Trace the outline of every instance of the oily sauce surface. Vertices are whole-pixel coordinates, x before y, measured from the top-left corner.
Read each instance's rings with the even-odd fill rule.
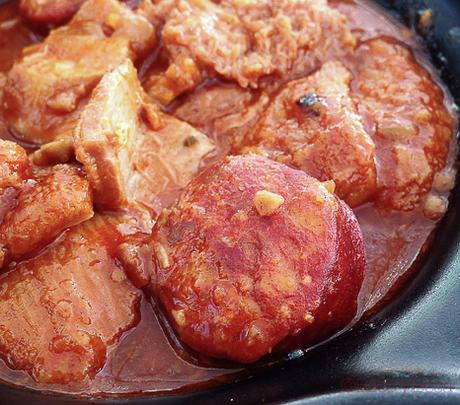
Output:
[[[92,382],[83,384],[55,385],[40,386],[33,381],[26,372],[10,370],[4,363],[0,361],[0,379],[10,384],[25,386],[32,388],[74,393],[86,393],[126,394],[143,391],[154,392],[189,389],[198,385],[230,380],[242,370],[236,366],[217,364],[207,365],[188,354],[175,339],[155,304],[143,297],[141,304],[141,319],[137,326],[124,334],[118,344],[111,348],[105,365]],[[357,319],[377,304],[395,284],[404,272],[410,268],[425,245],[437,222],[427,219],[420,210],[387,214],[370,203],[357,208],[355,212],[363,231],[367,257],[367,272],[360,298],[360,309]],[[411,47],[419,62],[426,67],[413,35],[410,31],[397,25],[384,16],[381,11],[363,2],[337,1],[331,3],[349,17],[354,33],[359,41],[366,41],[372,38],[385,37],[402,42]],[[41,38],[24,24],[18,16],[16,4],[0,5],[0,85],[3,79],[2,73],[7,71],[25,46],[37,41]],[[213,128],[208,128],[205,134],[215,139],[220,147],[216,155],[222,156],[229,152],[229,146],[215,134]],[[0,139],[16,139],[8,131],[0,115]],[[342,61],[352,72],[356,70],[356,60],[346,59]],[[453,168],[455,156],[455,148],[453,139],[448,166]],[[149,70],[154,58],[149,58],[140,69],[141,74]],[[173,113],[179,109],[183,101],[180,97],[169,109]],[[170,202],[175,196],[163,195],[164,203]],[[452,103],[446,93],[445,103],[449,109]],[[206,83],[202,86],[209,86],[213,83]]]

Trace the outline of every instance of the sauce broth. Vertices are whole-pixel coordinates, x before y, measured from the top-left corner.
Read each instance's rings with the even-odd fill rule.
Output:
[[[11,370],[0,360],[0,379],[6,383],[42,390],[47,390],[79,394],[124,394],[140,392],[159,392],[189,389],[222,381],[231,381],[243,371],[240,366],[214,362],[210,365],[201,360],[192,357],[175,339],[155,304],[145,297],[141,304],[141,320],[137,326],[124,334],[119,343],[111,348],[104,367],[91,382],[82,384],[56,385],[38,385],[26,372]],[[415,262],[420,253],[425,250],[437,222],[426,218],[420,210],[408,212],[388,213],[371,204],[367,204],[354,210],[363,231],[368,263],[365,280],[360,296],[360,309],[356,321],[377,305]],[[331,3],[349,17],[353,32],[360,42],[382,36],[394,38],[411,48],[419,62],[435,74],[423,57],[413,32],[397,24],[384,15],[381,10],[362,1],[342,1],[336,0]],[[40,40],[40,36],[36,34],[21,21],[15,3],[0,6],[0,84],[2,72],[6,72],[21,53],[22,48]],[[214,160],[228,152],[228,145],[214,133],[212,128],[208,128],[207,135],[217,140],[220,148]],[[16,139],[8,131],[0,116],[0,139]],[[454,167],[456,148],[453,139],[448,167]],[[150,57],[140,69],[140,73],[148,71],[155,59]],[[356,62],[349,59],[341,61],[353,72]],[[451,112],[454,105],[446,91],[445,101]],[[173,196],[165,195],[162,203],[169,203]],[[172,110],[180,106],[180,98]]]

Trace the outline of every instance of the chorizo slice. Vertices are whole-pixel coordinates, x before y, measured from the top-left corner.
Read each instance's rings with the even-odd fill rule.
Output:
[[[331,183],[324,184],[302,172],[266,158],[255,156],[227,157],[224,162],[210,168],[194,179],[175,203],[160,215],[152,235],[152,248],[155,253],[155,272],[152,278],[152,287],[182,341],[191,348],[205,355],[247,363],[253,362],[283,345],[292,348],[288,341],[294,339],[296,345],[306,345],[328,336],[346,325],[356,315],[357,297],[362,283],[365,264],[363,241],[358,223],[348,206],[331,193]]]

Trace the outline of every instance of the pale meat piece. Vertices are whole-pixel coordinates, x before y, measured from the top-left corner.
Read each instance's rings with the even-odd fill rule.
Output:
[[[187,122],[205,132],[209,132],[213,123],[217,120],[230,114],[239,113],[249,107],[254,101],[256,97],[253,92],[241,88],[235,84],[214,84],[216,85],[202,87],[198,89],[181,101],[179,107],[173,110],[175,116]]]
[[[399,44],[378,39],[365,43],[357,50],[357,72],[352,86],[366,125],[366,130],[373,138],[376,145],[377,175],[377,203],[385,208],[406,211],[411,210],[421,203],[431,188],[435,174],[444,167],[454,135],[455,121],[444,104],[444,94],[433,80],[428,72],[417,63],[414,57],[408,49]]]
[[[336,10],[330,8],[325,0],[281,0],[276,2],[269,0],[255,1],[225,0],[217,3],[210,0],[196,1],[188,0],[164,1],[145,1],[142,6],[144,11],[155,24],[162,25],[162,40],[165,55],[169,62],[165,72],[154,72],[145,83],[148,93],[163,104],[167,104],[183,92],[193,89],[207,77],[222,77],[236,82],[242,87],[258,88],[260,79],[266,76],[284,77],[292,70],[300,72],[313,69],[332,52],[338,55],[351,51],[356,43],[347,26],[347,18]]]
[[[39,40],[39,36],[32,31],[18,15],[18,6],[16,1],[4,1],[1,3],[0,14],[0,88],[3,87],[3,72],[7,72],[21,55],[23,48],[32,44]]]
[[[117,342],[122,333],[136,325],[139,319],[139,305],[141,294],[126,278],[122,269],[113,257],[114,250],[121,239],[116,230],[117,221],[107,216],[95,218],[71,229],[62,240],[48,248],[45,252],[35,258],[17,265],[11,272],[0,280],[0,353],[12,368],[28,371],[36,382],[62,384],[83,381],[93,378],[96,372],[103,367],[108,347]]]
[[[25,180],[31,177],[32,174],[31,169],[26,152],[21,146],[13,142],[2,140],[0,138],[0,194],[5,188],[10,187],[20,188]]]
[[[117,209],[127,203],[127,186],[132,170],[132,162],[134,146],[138,139],[140,122],[138,117],[140,113],[142,101],[141,95],[138,91],[139,84],[136,72],[132,64],[125,63],[113,72],[105,75],[94,91],[88,103],[82,111],[81,118],[74,135],[76,158],[83,164],[93,186],[96,205],[104,209]]]
[[[158,215],[163,207],[171,202],[180,190],[187,185],[200,170],[202,163],[215,150],[214,143],[203,134],[186,123],[166,114],[158,113],[163,124],[162,128],[155,131],[148,131],[143,135],[141,142],[137,145],[133,158],[135,170],[129,184],[129,193],[135,201],[149,209],[154,215]]]
[[[57,165],[52,168],[49,174],[30,182],[24,186],[18,196],[14,207],[7,212],[0,223],[0,246],[6,252],[6,256],[10,259],[18,260],[44,247],[66,229],[90,219],[94,214],[90,187],[82,170],[67,165]]]
[[[350,96],[349,84],[352,78],[350,72],[339,62],[328,62],[317,72],[303,79],[289,82],[276,96],[262,115],[258,123],[243,141],[243,146],[235,148],[240,152],[254,152],[268,156],[278,161],[292,165],[323,181],[332,180],[336,183],[336,193],[352,207],[370,200],[375,192],[376,170],[374,159],[374,143],[365,131],[362,121]]]
[[[177,108],[173,110],[174,116],[187,122],[213,139],[217,139],[223,152],[228,152],[231,145],[239,143],[250,129],[254,126],[270,99],[269,92],[244,89],[235,84],[220,83],[209,86],[201,86],[182,99]]]
[[[3,102],[4,87],[6,83],[6,74],[2,72],[0,72],[0,139],[3,141],[9,138],[9,133],[7,124],[3,116],[2,110]],[[4,144],[0,144],[0,150],[4,149]],[[1,59],[1,54],[0,56],[0,61]]]
[[[16,143],[0,139],[0,228],[2,223],[4,216],[10,212],[17,204],[17,198],[22,188],[32,176],[32,171],[27,156],[26,151]],[[6,260],[7,250],[0,234],[0,269]]]
[[[128,59],[124,64],[104,77],[94,91],[91,99],[84,109],[75,136],[76,158],[84,165],[95,192],[95,203],[102,209],[114,210],[128,206],[132,202],[140,203],[157,214],[161,207],[158,198],[160,194],[185,186],[198,170],[203,157],[213,150],[213,145],[207,137],[189,125],[171,116],[160,112],[157,107],[144,101],[144,94],[137,77],[137,71]]]
[[[45,24],[57,24],[62,23],[70,19],[78,10],[85,0],[20,0],[20,9],[23,16],[27,19],[34,23]]]
[[[138,288],[145,287],[150,282],[153,271],[153,252],[150,245],[150,235],[145,233],[143,234],[139,233],[130,237],[128,241],[119,245],[116,254],[117,258],[123,266],[125,273],[132,283]]]
[[[8,74],[4,94],[4,116],[11,130],[19,137],[28,142],[42,144],[60,138],[71,137],[82,106],[92,90],[104,74],[119,65],[127,58],[135,59],[139,55],[144,54],[154,46],[155,40],[153,27],[145,18],[132,12],[128,7],[114,0],[88,0],[67,26],[53,30],[44,42],[25,49],[23,58],[16,62]]]

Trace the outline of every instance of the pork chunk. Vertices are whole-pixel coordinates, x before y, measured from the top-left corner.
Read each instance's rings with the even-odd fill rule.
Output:
[[[217,85],[203,87],[186,97],[174,111],[174,115],[179,118],[204,131],[218,119],[231,114],[238,113],[248,108],[255,98],[251,91],[241,88],[237,85],[223,84],[215,84]]]
[[[420,203],[431,188],[435,174],[444,167],[454,134],[454,119],[445,106],[443,93],[430,76],[428,72],[418,64],[409,50],[399,44],[378,39],[365,43],[357,51],[357,72],[353,86],[360,110],[367,124],[366,129],[371,134],[376,145],[377,175],[378,192],[376,197],[378,204],[386,208],[406,211],[414,208]]]
[[[153,21],[163,25],[162,36],[166,57],[169,62],[167,69],[163,72],[154,72],[146,83],[147,91],[161,103],[167,104],[180,94],[192,89],[206,77],[217,75],[236,82],[241,86],[257,88],[262,77],[270,75],[284,76],[291,70],[311,70],[332,49],[340,55],[353,48],[355,41],[348,29],[346,17],[328,6],[326,0],[283,0],[274,2],[270,0],[256,1],[226,0],[221,2],[182,0],[174,1],[164,0],[152,2],[144,2],[144,6]]]
[[[14,142],[5,141],[0,139],[0,228],[6,214],[7,214],[17,205],[17,198],[26,181],[32,177],[32,171],[25,150]],[[7,253],[7,249],[4,244],[5,243],[0,232],[0,269],[5,263]]]
[[[49,142],[59,138],[71,137],[82,106],[91,91],[105,73],[119,65],[127,58],[133,59],[151,49],[155,41],[153,27],[144,17],[135,14],[126,6],[114,0],[89,0],[82,7],[68,25],[53,30],[43,43],[26,48],[23,58],[18,61],[9,72],[4,92],[4,116],[11,130],[19,137],[29,142],[40,144]]]
[[[214,143],[203,134],[186,123],[166,114],[159,114],[164,126],[155,132],[147,131],[143,137],[141,144],[137,146],[134,156],[135,171],[129,185],[130,193],[136,201],[149,208],[151,212],[158,215],[162,208],[172,202],[172,196],[185,187],[200,170],[202,161],[214,151]]]
[[[303,347],[329,335],[347,324],[356,313],[357,296],[361,286],[365,264],[363,241],[358,223],[351,210],[321,183],[303,172],[262,157],[252,156],[227,157],[223,162],[209,168],[191,182],[176,202],[159,217],[152,235],[152,244],[156,257],[156,269],[152,287],[161,301],[169,319],[183,342],[202,354],[247,363],[255,361],[264,355],[283,346],[291,348]]]
[[[90,219],[93,215],[93,210],[90,186],[81,170],[70,166],[58,165],[52,168],[49,174],[30,183],[22,189],[13,208],[7,212],[0,224],[0,244],[6,252],[7,257],[17,260],[45,246],[66,229]]]
[[[85,0],[20,0],[20,9],[23,16],[27,19],[35,23],[44,24],[57,24],[62,23],[70,19],[78,10]]]
[[[101,208],[115,210],[126,206],[131,202],[136,201],[154,210],[157,214],[160,207],[158,197],[161,193],[185,186],[197,171],[201,160],[214,147],[208,138],[187,124],[175,118],[160,112],[157,107],[144,101],[144,95],[132,63],[128,60],[118,68],[104,77],[93,93],[92,97],[83,111],[80,123],[75,134],[76,157],[84,166],[95,191],[95,203]]]
[[[339,62],[328,62],[318,72],[303,79],[289,82],[273,100],[265,111],[253,130],[243,142],[244,147],[236,150],[257,152],[294,166],[323,181],[334,180],[337,194],[351,206],[356,206],[370,199],[375,191],[376,171],[374,160],[374,143],[365,131],[362,121],[350,96],[349,84],[351,80],[351,73]]]
[[[145,234],[138,234],[130,237],[129,240],[119,245],[117,252],[117,258],[122,264],[125,272],[127,276],[134,285],[139,288],[147,286],[151,280],[151,276],[153,273],[153,253],[149,243],[149,235]]]
[[[239,144],[256,122],[270,100],[269,95],[263,91],[253,91],[249,89],[244,89],[235,84],[221,83],[210,86],[202,86],[186,96],[181,101],[173,111],[174,116],[187,122],[213,139],[218,141],[224,154],[234,144]]]
[[[0,192],[4,190],[5,188],[10,187],[20,188],[25,180],[31,177],[32,174],[31,169],[26,152],[21,146],[13,142],[2,140],[0,138]]]
[[[0,280],[0,353],[12,368],[28,371],[37,382],[60,384],[83,381],[94,377],[95,373],[103,367],[108,347],[116,342],[123,332],[134,326],[139,321],[139,310],[140,292],[132,286],[113,257],[114,249],[119,238],[116,227],[117,222],[109,217],[97,217],[69,231],[64,238],[33,259],[21,263]]]
[[[134,148],[139,136],[139,115],[142,101],[136,72],[131,63],[126,62],[104,77],[94,91],[90,100],[82,112],[81,119],[75,132],[75,144],[76,158],[84,165],[94,189],[96,205],[104,209],[118,209],[127,202],[127,184],[132,173],[132,162]]]

